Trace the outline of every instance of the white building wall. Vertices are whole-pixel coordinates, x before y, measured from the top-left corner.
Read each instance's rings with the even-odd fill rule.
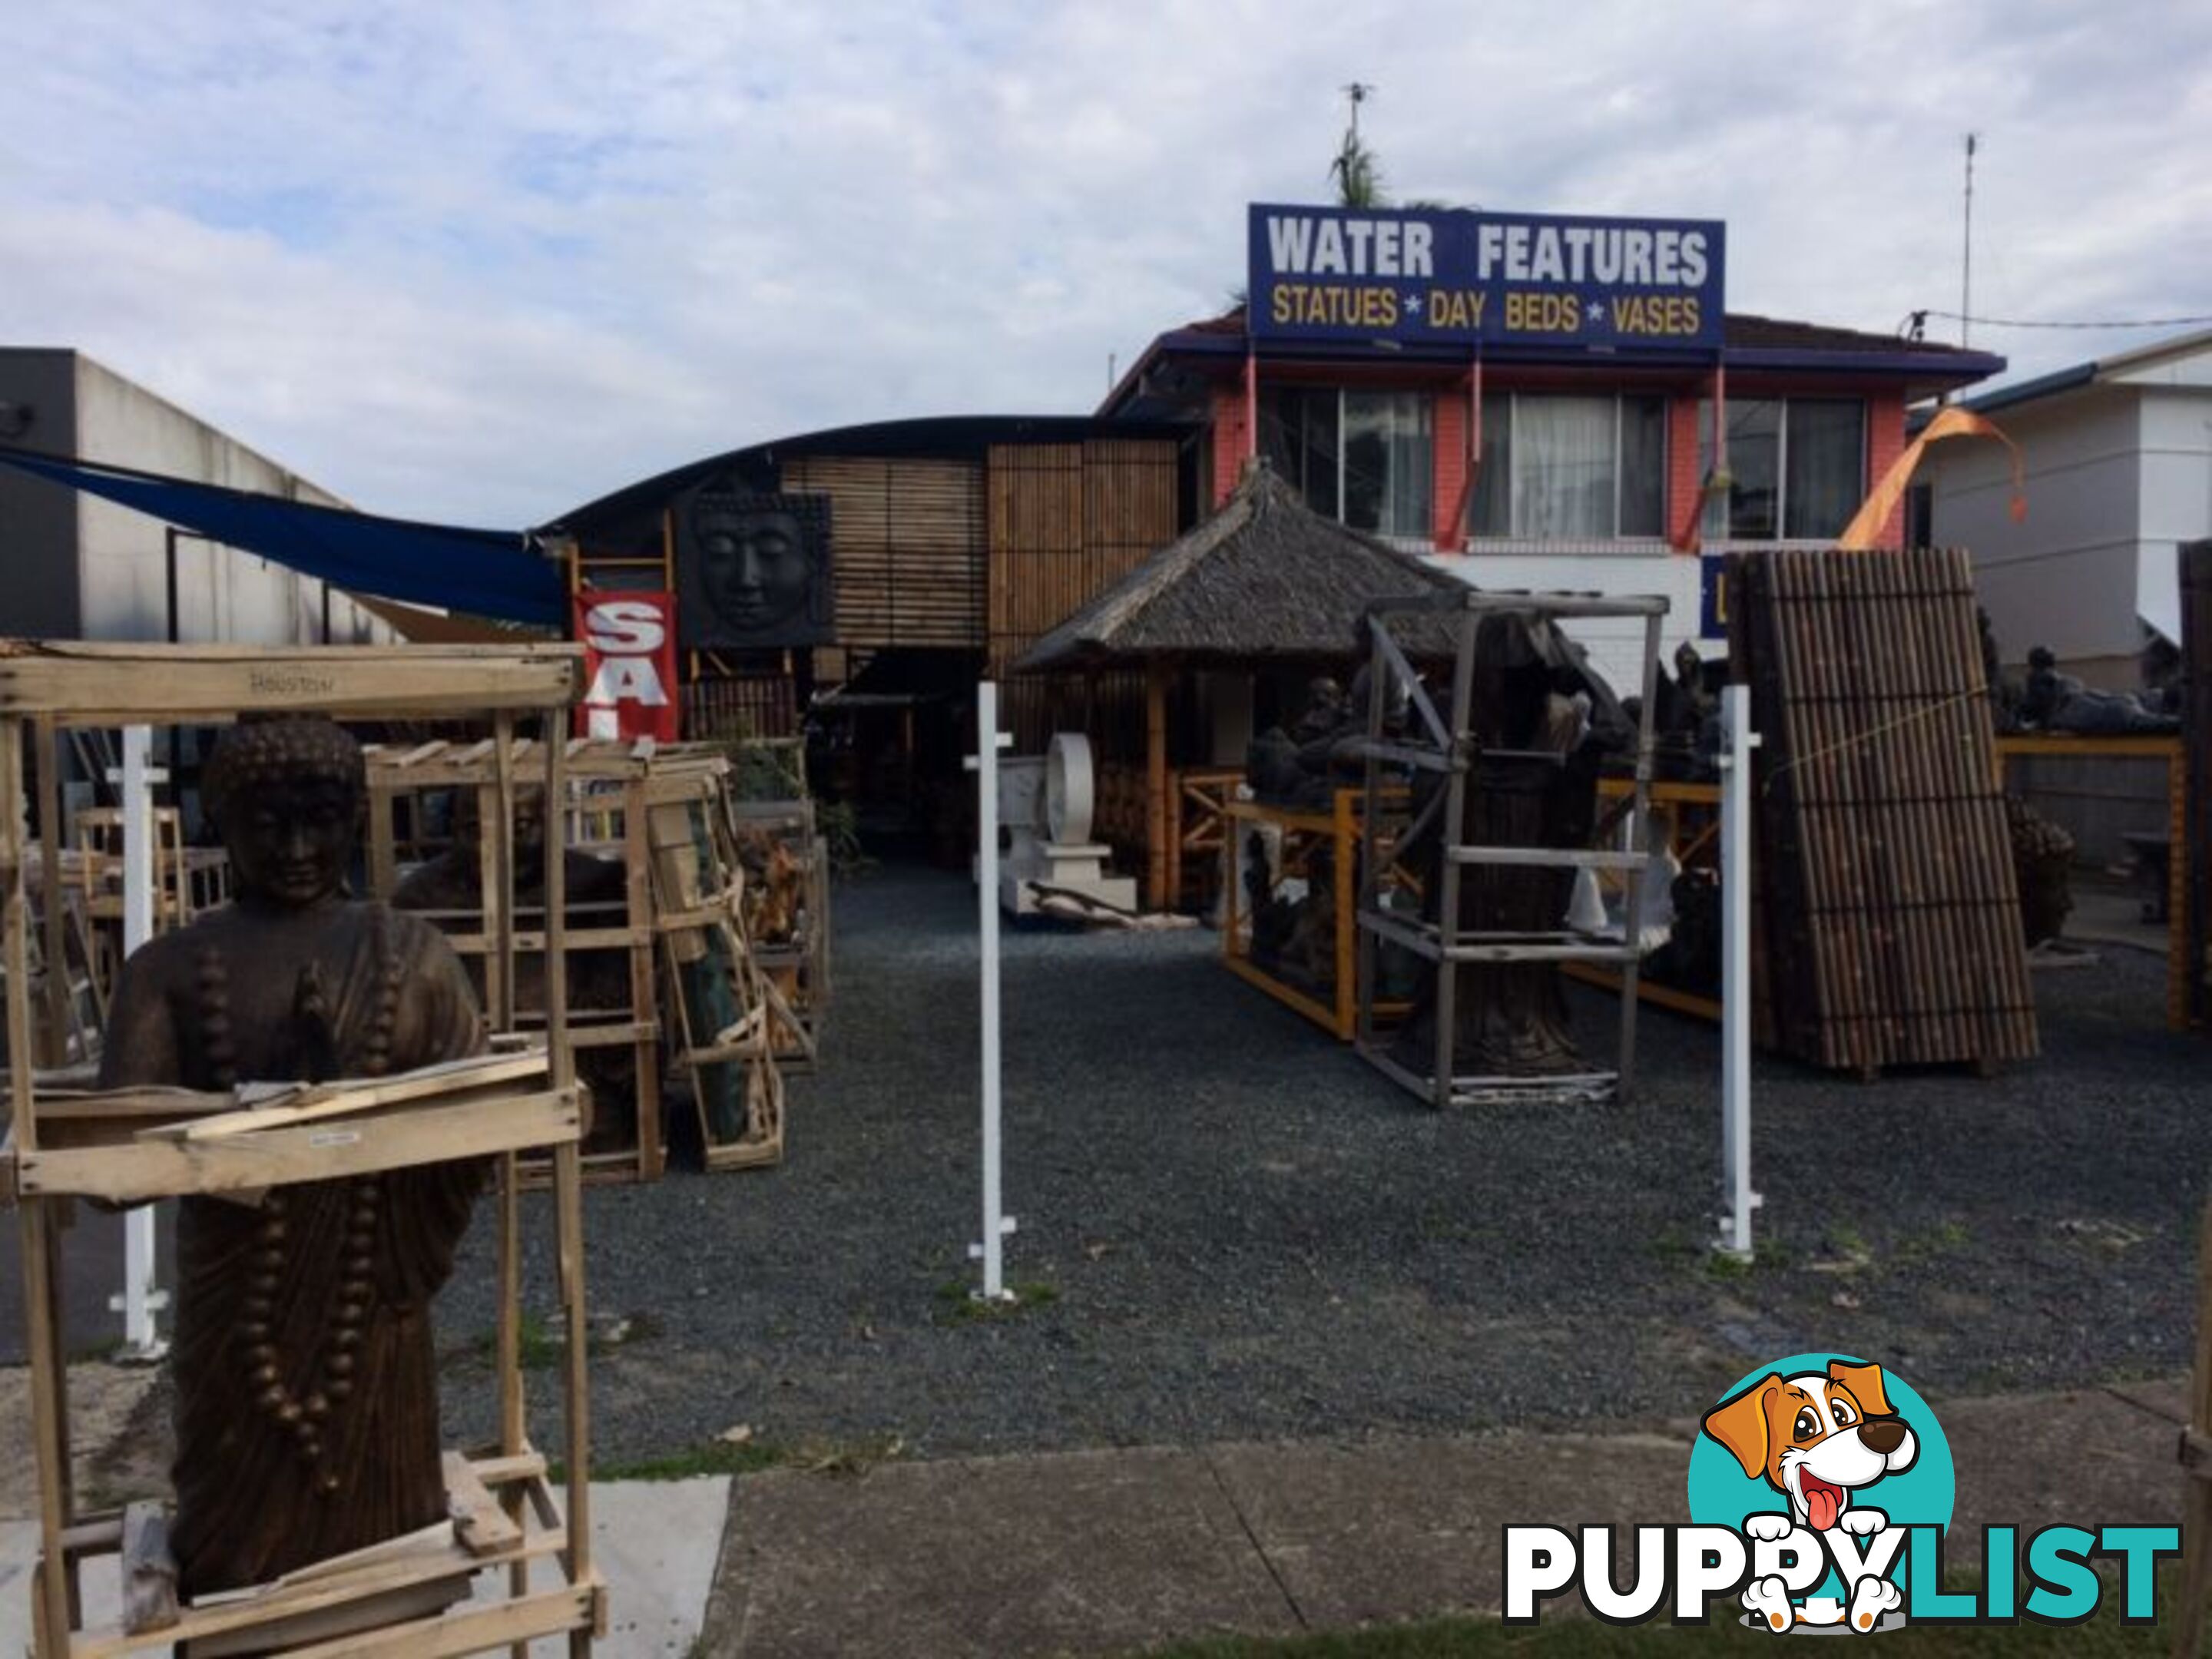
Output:
[[[1617,597],[1662,595],[1670,602],[1662,626],[1662,672],[1666,672],[1666,659],[1682,641],[1699,641],[1702,561],[1662,544],[1626,544],[1616,550],[1568,551],[1509,551],[1479,543],[1470,554],[1431,556],[1431,562],[1457,578],[1486,590],[1528,590],[1592,592]],[[1581,618],[1564,624],[1571,636],[1583,645],[1619,697],[1641,695],[1643,623],[1637,618]],[[1725,641],[1701,641],[1701,652],[1709,659],[1725,650]]]
[[[2179,640],[2178,547],[2186,542],[2212,537],[2212,358],[2196,365],[2205,372],[2198,379],[2149,386],[2141,391],[2140,520],[2136,599],[2139,613],[2171,638]]]
[[[191,415],[81,355],[76,359],[77,453],[88,459],[325,505],[346,504]],[[183,642],[319,643],[322,639],[323,583],[255,556],[185,535],[178,539],[176,636]],[[153,518],[88,495],[80,495],[78,556],[83,638],[159,641],[169,635],[166,526]],[[356,608],[333,594],[332,638],[343,641],[354,637]]]
[[[2139,397],[2117,388],[2093,386],[1990,415],[2021,450],[2027,511],[2024,522],[2013,521],[2010,457],[2001,444],[1957,438],[1931,446],[1924,470],[1932,490],[1931,540],[1938,546],[1966,548],[1973,559],[1977,587],[2006,662],[2019,665],[2034,645],[2046,645],[2063,663],[2131,656],[2140,646],[2136,600],[2142,441]]]

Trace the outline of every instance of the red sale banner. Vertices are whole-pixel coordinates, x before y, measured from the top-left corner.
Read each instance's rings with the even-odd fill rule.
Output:
[[[574,597],[576,634],[585,646],[587,690],[576,712],[575,730],[579,736],[623,739],[650,738],[663,743],[677,740],[678,725],[674,597],[665,592],[586,590]]]

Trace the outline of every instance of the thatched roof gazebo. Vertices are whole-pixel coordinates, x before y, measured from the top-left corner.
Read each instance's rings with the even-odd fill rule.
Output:
[[[1342,658],[1365,649],[1358,629],[1366,608],[1376,601],[1461,587],[1455,578],[1308,508],[1294,489],[1265,465],[1254,465],[1220,509],[1044,635],[1014,665],[1015,672],[1049,672],[1176,660],[1185,664],[1238,666]]]
[[[1170,775],[1167,705],[1176,676],[1190,669],[1258,671],[1345,663],[1364,655],[1364,615],[1377,601],[1464,590],[1454,577],[1310,509],[1293,489],[1262,464],[1255,464],[1219,510],[1052,629],[1012,665],[1014,672],[1080,672],[1141,667],[1145,683],[1146,901],[1155,908],[1176,902],[1181,785]],[[1403,640],[1412,655],[1426,655],[1419,640]]]

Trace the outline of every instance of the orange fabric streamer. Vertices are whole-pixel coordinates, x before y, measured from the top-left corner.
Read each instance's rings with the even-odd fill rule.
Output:
[[[2001,441],[2009,452],[2014,489],[2009,511],[2014,522],[2024,521],[2027,513],[2022,459],[2017,445],[1992,422],[1960,406],[1949,406],[1938,411],[1917,439],[1905,449],[1872,490],[1837,541],[1839,550],[1863,551],[1875,548],[1885,526],[1902,498],[1927,447],[1936,441],[1955,436],[1982,436]]]

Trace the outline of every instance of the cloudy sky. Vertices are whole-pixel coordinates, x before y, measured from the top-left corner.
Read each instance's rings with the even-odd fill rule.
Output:
[[[741,444],[859,420],[945,413],[1083,411],[1159,330],[1218,309],[1242,281],[1246,203],[1327,199],[1347,80],[1376,86],[1363,121],[1391,193],[1519,210],[1719,217],[1729,223],[1729,308],[1892,332],[1911,308],[1960,309],[1961,136],[1978,131],[1973,309],[1990,319],[2137,319],[2212,313],[2212,7],[2149,0],[2055,5],[2033,0],[1861,0],[1852,5],[1474,0],[806,4],[804,0],[330,0],[0,1],[9,46],[7,122],[0,127],[0,342],[80,347],[370,510],[511,527],[537,522],[638,477]],[[1973,337],[2032,374],[2157,337],[1977,327]]]

